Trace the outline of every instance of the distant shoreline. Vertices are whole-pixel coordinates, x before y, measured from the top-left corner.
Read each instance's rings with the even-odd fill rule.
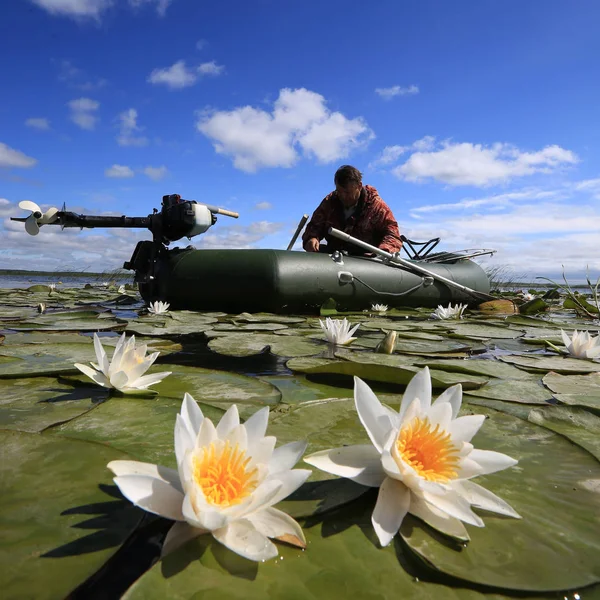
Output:
[[[27,270],[5,269],[0,269],[0,276],[13,276],[48,277],[57,278],[55,277],[88,278],[93,277],[109,279],[124,279],[133,277],[134,273],[123,270],[119,270],[100,272],[72,271],[43,271]]]

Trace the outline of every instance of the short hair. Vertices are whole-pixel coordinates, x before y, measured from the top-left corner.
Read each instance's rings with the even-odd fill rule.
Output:
[[[355,183],[362,184],[362,173],[356,168],[350,165],[342,165],[336,172],[334,178],[334,184],[344,187],[350,183]]]

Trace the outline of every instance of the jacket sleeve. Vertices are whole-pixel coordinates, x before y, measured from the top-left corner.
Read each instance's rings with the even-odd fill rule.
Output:
[[[304,245],[308,239],[315,238],[319,240],[324,239],[327,232],[327,224],[329,219],[330,207],[330,199],[331,195],[327,195],[322,201],[313,214],[302,236],[302,245]]]
[[[391,253],[399,252],[402,246],[402,242],[397,222],[392,212],[383,201],[379,208],[381,212],[379,223],[379,234],[381,237],[381,241],[379,244],[379,248]]]

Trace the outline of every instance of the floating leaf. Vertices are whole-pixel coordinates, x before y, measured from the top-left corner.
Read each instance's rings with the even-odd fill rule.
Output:
[[[106,468],[107,462],[117,459],[128,459],[127,455],[105,446],[51,436],[18,432],[0,431],[3,458],[0,462],[0,480],[2,484],[2,502],[0,506],[0,557],[3,567],[0,571],[0,587],[4,598],[34,598],[38,600],[51,600],[68,597],[72,591],[99,570],[118,549],[139,523],[141,512],[127,501],[115,499],[105,492],[116,488],[110,484],[112,475]]]
[[[567,374],[572,373],[585,373],[600,372],[600,362],[559,356],[541,356],[537,355],[523,356],[514,356],[498,356],[499,360],[508,363],[513,364],[520,368],[537,373],[554,371],[554,372]]]
[[[600,410],[600,373],[591,373],[587,375],[570,375],[566,376],[551,372],[544,376],[542,380],[544,384],[552,391],[555,398],[566,404],[586,406]]]
[[[239,357],[256,355],[265,352],[269,349],[272,354],[287,357],[308,356],[320,353],[325,349],[325,345],[302,336],[278,336],[266,334],[258,334],[241,333],[221,336],[211,340],[208,345],[211,350],[220,354]]]

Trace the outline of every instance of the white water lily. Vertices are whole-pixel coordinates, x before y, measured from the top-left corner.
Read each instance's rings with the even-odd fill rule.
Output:
[[[117,291],[118,291],[118,293],[122,294],[126,293],[126,289],[124,285],[120,285]]]
[[[561,329],[561,336],[569,354],[577,358],[590,359],[600,358],[600,334],[594,337],[587,331],[583,331],[579,332],[575,330],[571,338],[570,338],[566,332]]]
[[[388,306],[387,305],[379,304],[372,304],[371,309],[372,311],[377,312],[385,312],[388,310]]]
[[[170,306],[168,302],[156,301],[149,304],[148,308],[148,312],[152,314],[163,314],[167,312]]]
[[[468,305],[458,304],[454,306],[450,303],[446,309],[439,304],[436,310],[432,313],[431,318],[444,320],[447,319],[461,319],[464,311]]]
[[[279,551],[269,538],[280,539],[301,547],[306,547],[304,535],[298,523],[287,514],[272,507],[302,485],[310,474],[310,470],[292,469],[304,452],[307,442],[292,442],[275,449],[276,437],[265,436],[269,413],[268,406],[259,410],[241,425],[236,405],[231,406],[215,427],[210,419],[204,417],[198,404],[186,393],[175,426],[175,450],[178,470],[134,461],[113,460],[107,467],[116,475],[114,481],[125,497],[144,510],[176,521],[166,536],[162,551],[163,556],[194,537],[207,533],[234,552],[251,560],[260,561],[276,557]]]
[[[534,295],[528,292],[523,292],[522,291],[521,296],[525,302],[528,302],[534,299],[535,297]]]
[[[305,458],[306,462],[326,472],[351,479],[362,485],[380,488],[372,519],[372,524],[382,546],[388,545],[397,533],[406,514],[411,513],[444,533],[463,539],[470,539],[462,521],[483,528],[483,520],[472,510],[472,506],[516,518],[521,518],[507,503],[486,489],[470,481],[474,476],[489,474],[515,465],[517,461],[504,454],[474,448],[470,441],[485,421],[485,415],[457,416],[462,402],[462,389],[460,384],[447,389],[433,404],[430,374],[427,367],[413,378],[407,387],[398,413],[382,405],[370,388],[355,376],[354,398],[358,415],[373,445],[347,446],[315,453]]]
[[[159,355],[159,351],[146,356],[147,348],[146,344],[136,347],[133,334],[127,341],[125,332],[117,342],[111,362],[109,360],[97,334],[94,334],[94,346],[98,363],[90,363],[91,367],[77,363],[74,366],[102,387],[113,388],[125,394],[157,393],[147,389],[150,385],[158,383],[172,372],[164,372],[144,375]]]
[[[56,290],[56,285],[55,283],[51,283],[49,284],[48,285],[49,291],[52,292]]]
[[[359,323],[352,328],[345,317],[343,320],[327,318],[324,324],[323,321],[319,320],[320,325],[324,332],[329,343],[333,345],[347,345],[353,342],[356,338],[351,336],[359,328]]]

